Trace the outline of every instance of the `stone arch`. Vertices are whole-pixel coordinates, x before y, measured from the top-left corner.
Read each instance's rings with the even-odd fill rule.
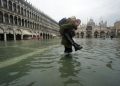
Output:
[[[4,40],[4,32],[3,28],[0,27],[0,40]]]
[[[20,15],[20,5],[17,6],[18,12]]]
[[[100,38],[104,37],[105,36],[105,32],[103,31],[101,31],[100,34]]]
[[[14,30],[12,28],[8,28],[8,30],[7,28],[5,32],[8,34],[14,34]]]
[[[48,34],[48,39],[50,39],[50,34]]]
[[[45,39],[48,39],[48,33],[46,33],[46,34],[45,37],[46,35]]]
[[[37,15],[36,13],[35,19],[37,20]]]
[[[34,29],[36,30],[36,22],[34,25]]]
[[[50,32],[49,37],[50,38],[52,39],[52,34]]]
[[[41,31],[40,36],[42,36],[43,35]]]
[[[16,3],[13,3],[13,11],[16,12]]]
[[[18,20],[16,16],[14,18],[14,24],[17,25],[18,21],[16,20]]]
[[[18,18],[18,25],[21,26],[21,18]]]
[[[23,7],[21,7],[21,15],[23,15]]]
[[[24,10],[24,16],[26,16],[26,7]]]
[[[22,32],[20,29],[16,29],[15,32],[16,36],[16,40],[21,40]]]
[[[41,25],[39,23],[39,31],[41,29]]]
[[[12,28],[8,28],[6,31],[6,34],[7,40],[14,40],[14,36],[13,33],[14,35],[14,30]]]
[[[31,14],[31,18],[33,18],[33,11]]]
[[[30,12],[30,19],[31,17],[31,10]]]
[[[22,21],[22,26],[24,26],[24,22],[25,23],[23,18]]]
[[[33,19],[35,19],[35,14],[33,12]]]
[[[20,29],[16,29],[15,32],[15,34],[20,34],[21,36],[22,32]]]
[[[45,39],[47,39],[47,35],[48,36],[46,32],[45,34]]]
[[[78,39],[80,36],[79,32],[76,33]]]
[[[94,32],[94,37],[97,38],[98,38],[99,32],[97,31]]]
[[[9,22],[9,17],[7,13],[4,14],[5,22],[7,25]]]
[[[4,32],[4,30],[1,26],[0,28],[0,34],[3,34]]]
[[[7,0],[2,0],[3,2],[3,7],[6,8],[7,8]]]
[[[29,19],[29,10],[27,10],[27,15]]]
[[[13,15],[10,15],[10,24],[13,24]]]
[[[43,39],[43,33],[41,31],[40,36],[40,38]]]
[[[107,39],[110,35],[110,31],[107,31],[106,34]]]
[[[27,27],[27,20],[25,20],[25,27]]]
[[[47,34],[43,33],[43,38],[44,40],[46,36],[45,35]]]
[[[82,39],[84,36],[84,32],[82,31],[80,34]]]
[[[34,30],[35,23],[33,21],[33,28]]]
[[[28,29],[30,26],[30,21],[28,21],[27,23],[28,27],[27,25]]]
[[[9,0],[8,3],[9,10],[13,11],[12,10],[12,2]]]
[[[30,28],[32,28],[32,22],[30,20]]]
[[[3,23],[3,14],[0,10],[0,23]]]

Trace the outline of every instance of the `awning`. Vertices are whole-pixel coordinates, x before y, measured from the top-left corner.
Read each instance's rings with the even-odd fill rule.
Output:
[[[9,29],[5,32],[8,34],[13,34],[13,30]]]
[[[52,36],[57,36],[54,34],[52,34]]]
[[[25,35],[32,35],[32,33],[30,31],[26,30],[22,30],[22,34]]]
[[[15,33],[17,34],[21,34],[23,33],[19,30],[16,30]]]
[[[3,33],[3,31],[4,30],[0,29],[0,33]]]

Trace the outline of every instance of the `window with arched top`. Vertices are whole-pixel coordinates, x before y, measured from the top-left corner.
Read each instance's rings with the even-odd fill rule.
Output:
[[[10,15],[10,24],[13,24],[13,17],[14,16]]]
[[[34,21],[33,23],[33,30],[34,28]]]
[[[30,19],[31,17],[31,11],[30,13]]]
[[[18,18],[18,25],[21,26],[21,20],[22,19]]]
[[[6,8],[7,8],[7,0],[3,0],[3,7]]]
[[[24,26],[24,19],[22,19],[22,26]]]
[[[20,15],[20,6],[19,5],[17,6],[18,12]]]
[[[13,3],[13,11],[16,12],[16,5],[17,4]]]
[[[3,23],[3,14],[0,10],[0,23]]]
[[[5,13],[4,16],[6,25],[7,24],[9,23],[9,19],[8,14]]]
[[[25,27],[27,27],[27,20],[25,20]]]
[[[26,9],[24,9],[24,16],[26,16]]]
[[[27,11],[27,16],[29,19],[29,11]]]
[[[8,3],[9,10],[13,11],[12,10],[12,2],[10,0]]]
[[[16,26],[17,24],[17,17],[15,15],[14,20]]]
[[[28,29],[30,26],[30,22],[28,20]]]
[[[21,15],[23,15],[23,8],[21,6]]]
[[[34,15],[32,11],[31,17],[32,19]]]

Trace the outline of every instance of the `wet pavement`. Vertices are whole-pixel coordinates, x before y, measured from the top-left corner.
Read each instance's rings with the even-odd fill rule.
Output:
[[[120,86],[120,82],[119,84],[120,78],[120,39],[112,39],[114,40],[106,39],[76,39],[77,42],[83,46],[83,49],[79,51],[73,53],[69,55],[65,55],[63,52],[63,46],[60,45],[60,41],[58,38],[57,40],[53,40],[33,41],[22,41],[3,43],[5,42],[0,42],[0,86]]]

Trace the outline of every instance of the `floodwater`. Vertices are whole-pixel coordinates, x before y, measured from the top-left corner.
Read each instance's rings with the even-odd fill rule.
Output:
[[[51,40],[33,41],[28,40],[24,41],[11,42],[3,43],[5,42],[0,42],[0,86],[120,86],[120,39],[114,39],[112,40],[108,38],[109,39],[77,39],[76,41],[83,46],[83,49],[79,51],[73,53],[69,55],[65,55],[63,52],[64,50],[62,45],[60,45],[60,41],[59,39],[55,40]]]

